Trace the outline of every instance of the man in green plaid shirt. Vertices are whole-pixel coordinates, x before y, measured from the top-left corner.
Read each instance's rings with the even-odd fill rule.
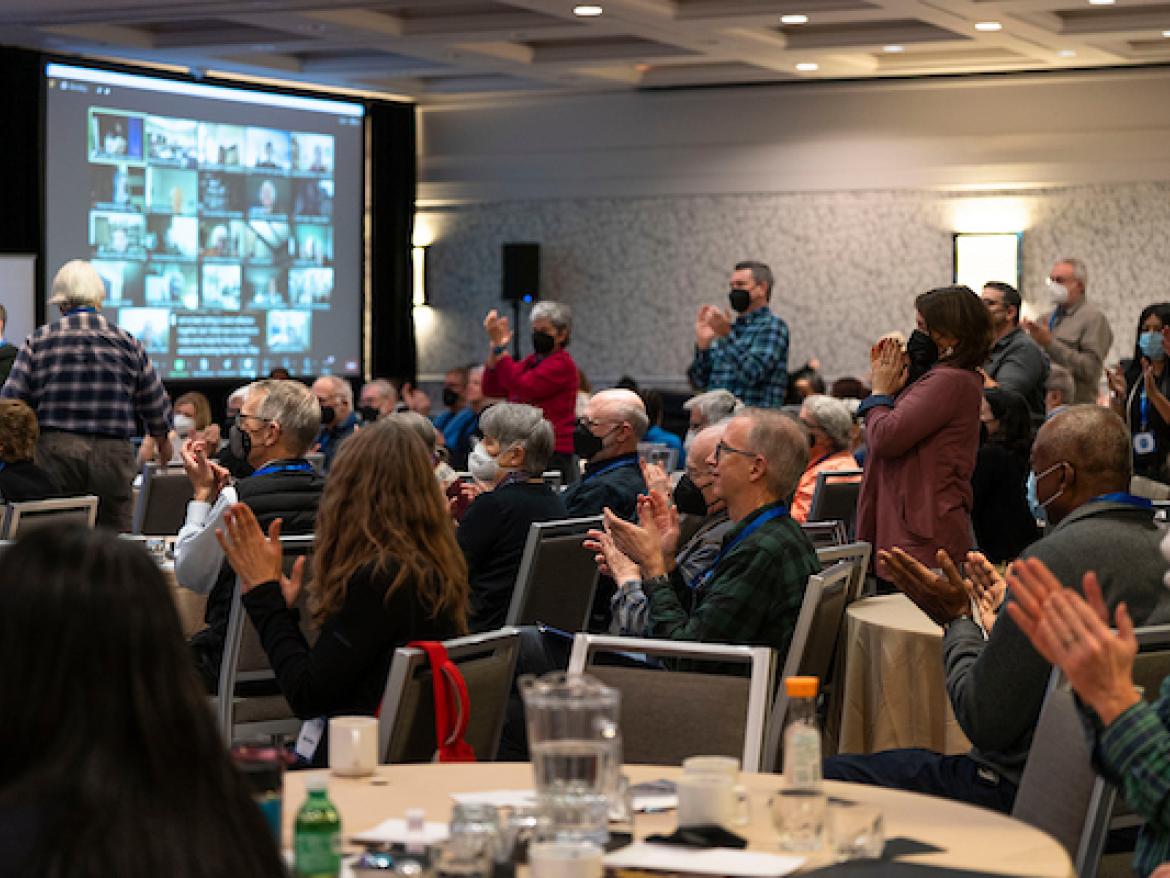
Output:
[[[761,262],[747,261],[736,264],[730,280],[729,305],[739,316],[732,322],[727,314],[710,304],[700,308],[696,321],[695,354],[687,376],[697,390],[726,389],[749,407],[778,408],[783,405],[788,381],[787,369],[789,334],[788,325],[769,308],[774,277],[769,267]]]

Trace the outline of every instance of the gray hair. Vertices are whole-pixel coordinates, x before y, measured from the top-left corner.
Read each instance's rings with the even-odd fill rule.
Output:
[[[380,399],[385,400],[394,392],[394,388],[391,382],[384,378],[376,378],[363,385],[362,389],[363,391],[367,388],[371,388],[376,391]]]
[[[403,412],[396,412],[381,420],[390,420],[395,421],[413,430],[420,436],[429,452],[433,454],[437,447],[437,433],[436,429],[430,420],[417,412],[407,411]]]
[[[807,465],[809,448],[805,432],[798,422],[777,410],[748,408],[736,417],[748,418],[751,422],[748,437],[750,449],[761,455],[767,463],[765,484],[769,492],[778,499],[791,497]]]
[[[49,303],[55,305],[100,307],[105,298],[106,290],[102,277],[90,263],[84,260],[72,260],[60,268],[53,281]]]
[[[300,382],[276,379],[266,379],[252,383],[246,389],[247,395],[263,392],[264,398],[257,407],[256,415],[279,425],[287,449],[299,456],[307,452],[314,442],[320,429],[321,415],[320,406],[315,395]]]
[[[541,410],[527,404],[499,403],[486,410],[480,418],[480,428],[484,435],[493,437],[498,441],[502,451],[512,447],[521,447],[525,450],[524,469],[532,475],[539,475],[544,472],[553,452],[555,439],[553,427],[543,416]]]
[[[1073,275],[1080,283],[1083,289],[1087,290],[1088,280],[1087,266],[1082,259],[1075,257],[1062,257],[1057,260],[1056,264],[1068,264],[1073,270]]]
[[[1067,404],[1073,400],[1075,392],[1075,380],[1070,370],[1053,362],[1050,366],[1050,372],[1045,384],[1045,391],[1060,391],[1062,404]]]
[[[766,289],[766,297],[770,300],[774,282],[773,272],[768,265],[762,262],[749,260],[737,263],[734,268],[736,271],[745,270],[749,270],[755,283],[764,285]]]
[[[636,438],[640,440],[645,434],[649,428],[649,421],[642,398],[632,391],[619,388],[614,388],[601,391],[594,395],[593,399],[598,400],[611,412],[615,421],[628,423],[631,427]]]
[[[231,391],[226,400],[229,407],[235,399],[241,405],[247,395],[250,385],[243,385]]]
[[[730,392],[724,389],[715,389],[694,396],[684,402],[683,409],[690,411],[697,408],[702,416],[704,425],[711,426],[731,417],[743,408],[738,399]]]
[[[572,321],[571,310],[567,304],[551,301],[542,301],[535,304],[531,313],[530,320],[547,319],[558,330],[571,330]]]
[[[841,400],[821,394],[813,394],[804,399],[803,404],[816,423],[828,436],[835,450],[839,451],[847,448],[850,444],[853,422],[849,409]]]
[[[335,375],[325,375],[319,377],[316,381],[326,381],[333,389],[333,395],[344,397],[351,409],[353,406],[353,388],[349,381]]]

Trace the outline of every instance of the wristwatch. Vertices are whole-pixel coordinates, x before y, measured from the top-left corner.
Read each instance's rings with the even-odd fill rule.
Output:
[[[501,345],[496,345],[491,348],[493,355],[499,356],[507,352],[508,346],[505,344]]]

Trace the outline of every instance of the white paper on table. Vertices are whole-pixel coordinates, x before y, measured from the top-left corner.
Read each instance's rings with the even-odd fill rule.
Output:
[[[662,794],[660,795],[640,795],[632,797],[632,807],[636,813],[650,813],[677,809],[679,797],[675,794]]]
[[[429,821],[424,823],[421,838],[408,832],[406,820],[397,818],[392,818],[353,836],[354,841],[361,844],[404,844],[410,841],[421,841],[427,844],[435,844],[446,840],[449,833],[447,823]]]
[[[739,878],[776,878],[792,874],[806,862],[803,857],[783,856],[725,848],[698,849],[669,845],[636,843],[603,856],[603,864],[608,867],[659,870],[684,873],[732,876]]]
[[[536,792],[531,789],[506,789],[492,791],[461,793],[453,793],[450,797],[460,804],[481,805],[492,805],[498,808],[503,807],[519,808],[536,806],[537,802]]]

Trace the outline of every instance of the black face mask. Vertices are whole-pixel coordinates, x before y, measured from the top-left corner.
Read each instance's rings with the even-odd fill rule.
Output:
[[[750,305],[750,292],[747,290],[734,288],[729,291],[728,296],[730,305],[733,310],[738,313],[742,313],[746,311]]]
[[[247,461],[251,448],[251,439],[249,434],[244,431],[236,424],[232,424],[229,429],[228,439],[229,449],[232,456],[242,461]]]
[[[456,405],[459,401],[460,397],[458,392],[452,388],[448,387],[444,387],[442,391],[442,401],[444,405],[450,408]]]
[[[595,435],[583,423],[578,423],[574,431],[573,438],[574,453],[583,459],[590,460],[604,448],[603,438]]]
[[[380,412],[376,407],[370,406],[360,406],[357,410],[364,423],[373,423],[378,419]]]
[[[938,361],[938,348],[932,337],[916,328],[907,341],[906,350],[909,361],[909,372],[907,384],[913,383],[930,369]]]
[[[328,425],[332,423],[335,418],[336,414],[334,407],[326,405],[320,406],[321,414],[321,425]]]
[[[679,512],[691,515],[704,516],[708,514],[708,506],[700,488],[694,483],[688,474],[684,474],[677,484],[673,492],[674,502]]]
[[[532,333],[532,343],[533,351],[539,355],[547,355],[553,351],[555,344],[555,339],[553,335],[535,329]]]

